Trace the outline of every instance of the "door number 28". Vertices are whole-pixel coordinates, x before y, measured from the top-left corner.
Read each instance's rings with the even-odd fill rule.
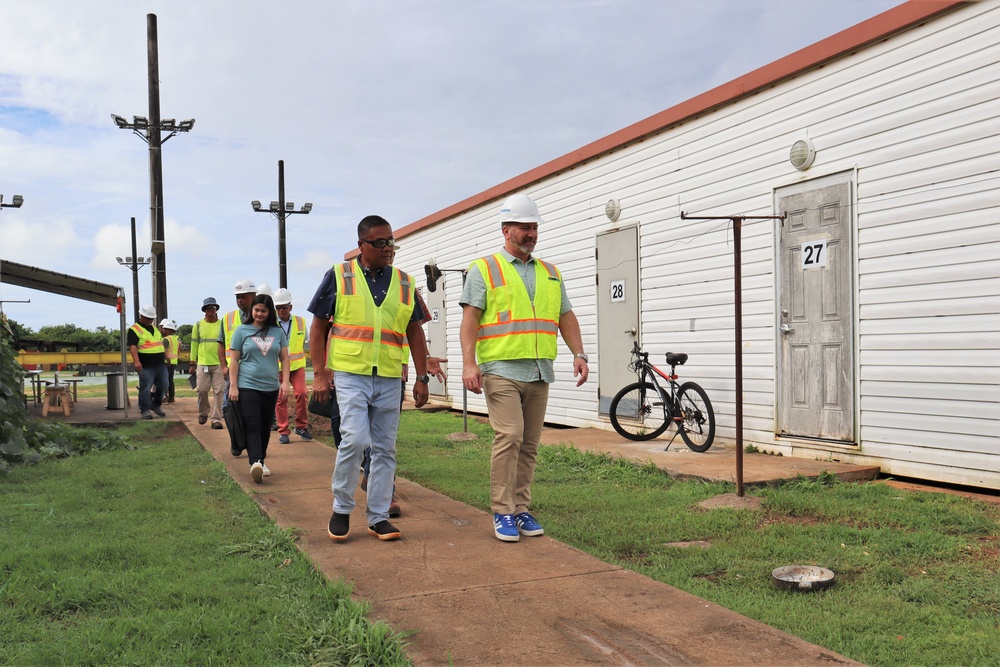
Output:
[[[827,241],[824,239],[803,243],[801,250],[801,269],[821,268],[827,266]]]

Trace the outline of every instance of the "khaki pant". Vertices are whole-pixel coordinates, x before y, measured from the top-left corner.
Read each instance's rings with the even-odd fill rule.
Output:
[[[196,367],[197,376],[198,408],[199,416],[208,417],[212,423],[222,423],[223,419],[222,409],[226,379],[220,365],[207,366],[200,365]],[[209,405],[209,392],[213,393],[214,399]]]
[[[531,502],[531,486],[548,397],[548,384],[541,381],[525,383],[493,375],[483,375],[483,382],[491,425],[495,433],[491,463],[491,504],[493,513],[506,514],[516,514],[529,511]]]

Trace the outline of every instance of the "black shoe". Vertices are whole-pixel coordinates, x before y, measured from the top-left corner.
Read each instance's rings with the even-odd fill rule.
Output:
[[[240,457],[242,454],[244,450],[243,450],[231,445],[231,455],[235,457]]]
[[[199,416],[198,418],[198,422],[200,425],[204,425],[208,420],[208,416]]]
[[[334,513],[330,520],[328,528],[328,535],[332,540],[340,542],[346,540],[349,534],[350,515]]]
[[[400,504],[396,500],[394,496],[390,502],[389,513],[388,513],[390,518],[397,518],[401,516],[401,508]]]
[[[212,429],[217,430],[221,430],[224,428],[221,422],[213,422],[211,426]]]
[[[152,408],[153,413],[161,417],[165,417],[166,413],[158,406]]]
[[[273,421],[271,427],[271,432],[280,430],[276,421]]]
[[[368,532],[373,535],[377,536],[379,540],[386,541],[401,539],[401,532],[385,519],[368,528]]]

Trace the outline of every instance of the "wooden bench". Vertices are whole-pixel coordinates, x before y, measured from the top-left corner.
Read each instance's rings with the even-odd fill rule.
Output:
[[[44,391],[45,395],[43,402],[42,416],[47,417],[50,407],[58,408],[61,405],[64,415],[68,417],[71,413],[73,404],[73,396],[67,384],[53,384],[45,387]]]

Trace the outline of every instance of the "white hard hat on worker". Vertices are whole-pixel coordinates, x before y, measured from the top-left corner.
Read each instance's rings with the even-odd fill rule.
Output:
[[[531,223],[538,224],[544,222],[540,215],[538,207],[532,198],[524,194],[515,194],[508,197],[501,206],[500,219],[501,224],[512,223],[520,223],[518,224]]]

